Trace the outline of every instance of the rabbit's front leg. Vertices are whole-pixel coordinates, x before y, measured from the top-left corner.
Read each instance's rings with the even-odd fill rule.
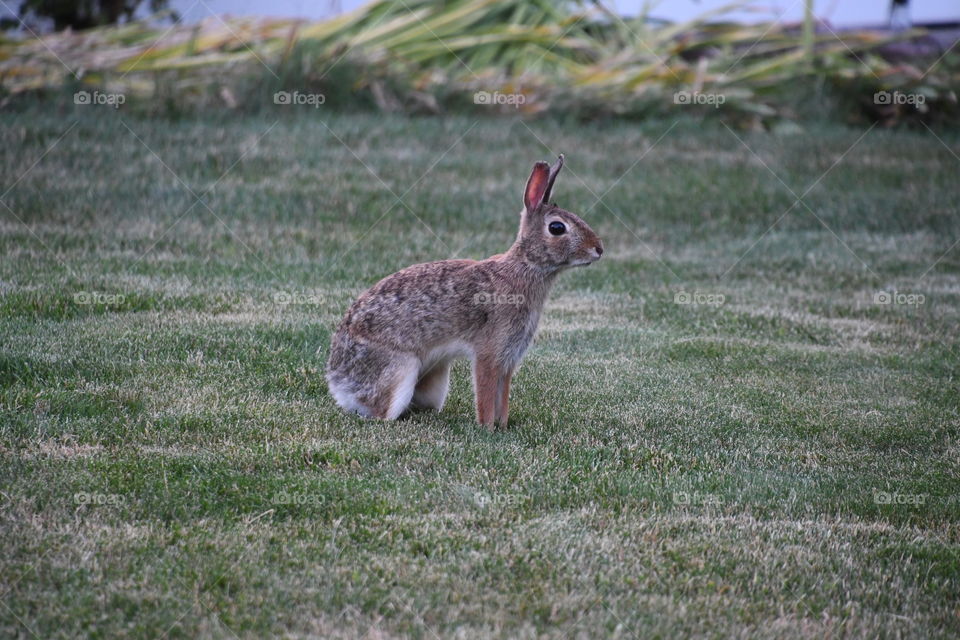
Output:
[[[501,375],[500,368],[496,366],[495,358],[491,356],[482,356],[478,355],[474,364],[474,377],[476,412],[478,422],[493,432],[495,413],[497,406],[497,394]]]
[[[502,428],[506,427],[508,422],[509,408],[509,399],[510,385],[513,371],[512,369],[505,372],[500,376],[498,385],[495,412],[495,422]]]

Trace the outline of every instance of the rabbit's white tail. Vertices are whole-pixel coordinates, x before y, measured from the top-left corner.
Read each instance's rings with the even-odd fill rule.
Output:
[[[357,399],[356,394],[349,389],[347,385],[336,382],[328,377],[328,383],[329,389],[336,403],[344,410],[351,413],[357,413],[364,417],[373,417],[372,411]]]

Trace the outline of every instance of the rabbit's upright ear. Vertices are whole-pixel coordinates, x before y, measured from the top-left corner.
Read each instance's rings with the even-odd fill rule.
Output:
[[[528,180],[524,195],[524,204],[526,211],[530,212],[534,210],[542,203],[546,203],[550,197],[556,178],[563,166],[564,156],[560,154],[556,163],[551,167],[542,161],[535,163],[533,170]]]
[[[545,195],[549,192],[550,178],[550,169],[548,163],[539,160],[535,164],[526,185],[523,202],[526,212],[533,212],[543,201]]]
[[[542,198],[542,202],[546,203],[550,199],[553,186],[558,175],[563,166],[564,160],[564,155],[560,154],[555,164],[550,169],[546,189]]]

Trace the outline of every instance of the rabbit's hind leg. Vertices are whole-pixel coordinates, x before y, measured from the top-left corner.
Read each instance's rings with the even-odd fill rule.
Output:
[[[413,406],[422,409],[433,409],[439,412],[444,405],[449,386],[451,362],[446,361],[438,363],[422,374],[416,384],[412,400]]]
[[[409,406],[419,374],[421,362],[415,355],[366,341],[358,340],[348,335],[337,335],[334,340],[327,375],[330,391],[337,403],[347,411],[358,413],[365,417],[393,420],[400,416]]]

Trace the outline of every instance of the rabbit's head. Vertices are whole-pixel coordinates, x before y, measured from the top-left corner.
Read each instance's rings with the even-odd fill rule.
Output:
[[[552,167],[542,161],[535,164],[526,185],[523,201],[524,209],[521,215],[521,224],[515,247],[522,260],[549,272],[572,266],[588,265],[599,259],[603,251],[602,242],[589,225],[578,216],[548,202],[556,178],[563,165],[563,154]]]

